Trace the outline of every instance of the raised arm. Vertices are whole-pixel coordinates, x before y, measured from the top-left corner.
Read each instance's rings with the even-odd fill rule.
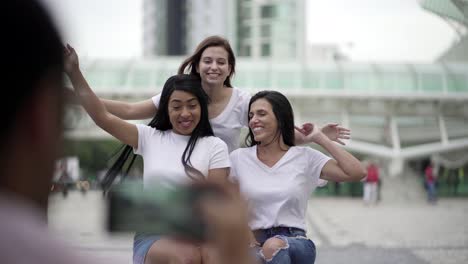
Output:
[[[69,44],[64,48],[65,66],[65,71],[69,78],[74,88],[76,96],[86,111],[97,125],[122,142],[133,147],[138,147],[138,133],[136,125],[127,122],[110,113],[92,90],[85,79],[79,67],[79,62],[78,57],[74,49]]]
[[[149,99],[142,101],[132,103],[128,102],[119,101],[104,99],[100,99],[108,111],[112,114],[120,118],[127,120],[138,120],[152,118],[156,115],[157,109],[152,100],[153,99]]]
[[[340,182],[343,181],[358,181],[365,177],[366,171],[361,162],[348,152],[342,148],[337,145],[326,136],[320,129],[313,127],[312,131],[308,137],[307,135],[307,139],[319,145],[323,148],[334,158],[326,163],[322,170],[321,179]]]
[[[149,99],[137,102],[128,102],[112,100],[104,99],[100,98],[100,100],[104,105],[109,112],[114,115],[122,119],[127,120],[137,120],[148,119],[154,117],[157,111],[152,99]],[[65,87],[66,98],[69,103],[79,103],[72,88]]]

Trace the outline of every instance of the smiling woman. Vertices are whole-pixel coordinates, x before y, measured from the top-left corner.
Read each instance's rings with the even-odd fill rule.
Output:
[[[160,108],[148,126],[132,124],[110,114],[88,85],[79,68],[78,58],[73,48],[68,45],[65,49],[66,61],[66,71],[84,108],[99,127],[103,129],[128,146],[124,149],[122,154],[108,172],[103,183],[105,189],[109,188],[116,176],[120,173],[133,148],[136,154],[142,155],[144,161],[150,157],[151,162],[144,162],[144,181],[148,181],[148,175],[155,173],[160,176],[162,171],[154,168],[159,160],[167,160],[170,155],[160,149],[165,146],[175,153],[174,157],[161,164],[165,168],[175,168],[167,165],[172,163],[176,167],[181,167],[183,172],[171,178],[172,171],[166,175],[168,181],[179,183],[183,182],[188,177],[201,177],[210,176],[210,163],[206,163],[207,159],[200,152],[200,148],[212,151],[210,155],[219,155],[227,157],[226,144],[213,136],[213,132],[208,119],[208,98],[202,89],[199,77],[191,75],[178,75],[170,77],[165,84],[160,99]],[[229,167],[229,160],[223,162],[225,167]],[[203,146],[202,142],[210,142],[207,146]],[[219,149],[213,149],[212,143]],[[198,157],[191,158],[193,154]],[[227,175],[225,171],[224,179]]]
[[[257,143],[262,142],[263,147],[264,146],[278,140],[280,136],[287,145],[294,146],[294,125],[290,122],[284,122],[284,120],[295,120],[292,111],[282,111],[282,109],[287,109],[291,107],[287,101],[281,100],[283,98],[276,96],[278,93],[273,93],[269,96],[269,100],[275,100],[278,107],[272,107],[271,103],[266,98],[260,98],[256,100],[250,105],[249,116],[249,126],[250,128],[247,140],[253,140]],[[253,142],[247,142],[248,146]]]
[[[199,74],[202,79],[204,84],[208,86],[210,85],[212,86],[218,83],[224,83],[224,82],[230,74],[232,69],[231,65],[228,62],[229,53],[223,47],[217,46],[209,47],[202,53],[201,59],[199,65],[196,66],[196,70]]]
[[[210,103],[208,107],[210,122],[213,128],[215,135],[224,141],[227,145],[230,152],[239,147],[241,128],[248,126],[247,117],[247,109],[250,98],[250,94],[243,90],[232,86],[231,81],[235,72],[236,64],[236,59],[233,51],[228,41],[224,38],[217,36],[211,36],[206,38],[198,45],[193,54],[183,61],[179,68],[178,73],[181,74],[187,73],[200,78],[203,89],[210,99]],[[161,94],[158,94],[150,99],[134,103],[130,103],[111,100],[101,99],[106,108],[111,113],[123,119],[144,119],[153,117],[160,107]],[[349,139],[349,130],[334,124],[330,124],[324,127],[324,131],[329,138],[342,144],[341,139]],[[300,144],[309,143],[305,141],[307,132],[304,128],[295,130],[295,143]]]
[[[157,183],[167,186],[173,186],[190,183],[194,180],[208,179],[218,182],[226,182],[230,164],[227,145],[220,139],[213,136],[213,132],[208,119],[208,99],[201,86],[201,81],[198,76],[181,74],[170,77],[166,82],[160,97],[159,109],[154,117],[148,125],[134,124],[125,121],[109,113],[104,105],[93,92],[84,78],[79,68],[78,57],[73,48],[68,45],[65,49],[65,69],[84,108],[99,127],[105,130],[126,145],[121,154],[106,175],[103,184],[104,189],[109,189],[116,177],[122,170],[132,151],[136,154],[143,156],[144,168],[143,179],[145,185]],[[182,243],[161,234],[137,234],[134,241],[134,263],[157,263],[168,260],[172,262],[184,257],[184,262],[198,263],[205,248],[191,243]]]
[[[311,141],[319,145],[332,155],[333,159],[317,151],[307,147],[299,147],[294,145],[294,118],[292,108],[287,98],[279,92],[271,91],[263,91],[253,95],[249,103],[249,133],[247,139],[248,148],[237,149],[230,154],[232,165],[230,173],[232,178],[239,182],[241,192],[248,202],[250,209],[251,246],[258,252],[259,263],[291,263],[295,264],[314,263],[316,254],[315,246],[312,240],[306,238],[305,214],[310,193],[320,184],[320,180],[347,181],[359,181],[364,177],[365,171],[358,160],[350,154],[337,146],[314,125],[309,136]]]
[[[200,113],[201,111],[199,102],[196,97],[192,94],[187,92],[181,91],[174,91],[169,100],[169,115],[170,121],[173,126],[173,131],[178,134],[185,135],[190,135],[198,124],[200,120]]]

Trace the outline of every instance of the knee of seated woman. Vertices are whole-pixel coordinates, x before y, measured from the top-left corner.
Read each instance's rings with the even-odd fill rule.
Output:
[[[288,247],[288,242],[278,237],[273,237],[266,240],[261,249],[263,256],[267,261],[272,259],[277,253],[280,250]]]
[[[193,252],[188,254],[184,254],[182,251],[174,260],[176,261],[170,263],[190,264],[201,264],[202,262],[202,258],[200,252]]]
[[[219,253],[215,248],[214,246],[210,245],[203,245],[201,248],[201,262],[205,264],[220,263],[222,263],[222,261],[220,261],[218,253]]]
[[[160,263],[166,263],[189,264],[200,264],[202,259],[201,254],[199,247],[192,245],[173,243],[167,241],[158,241],[150,248],[146,257],[145,264]],[[164,242],[169,242],[165,244]]]

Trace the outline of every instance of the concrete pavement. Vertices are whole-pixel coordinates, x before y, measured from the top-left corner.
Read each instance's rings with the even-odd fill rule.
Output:
[[[443,263],[468,263],[468,199],[443,199],[436,205],[430,205],[424,202],[408,202],[404,203],[384,202],[375,206],[365,206],[360,199],[312,198],[309,203],[308,215],[309,235],[317,244],[317,263]]]
[[[376,263],[404,263],[449,264],[468,263],[468,199],[443,199],[434,206],[421,202],[385,202],[372,207],[364,206],[361,199],[312,197],[309,204],[307,224],[309,230],[308,234],[317,245],[317,264],[340,263],[359,264]],[[78,192],[71,192],[65,200],[60,194],[51,196],[49,215],[50,229],[82,254],[95,256],[107,263],[131,263],[132,247],[132,235],[109,235],[104,228],[105,206],[100,192],[90,192],[84,195]]]

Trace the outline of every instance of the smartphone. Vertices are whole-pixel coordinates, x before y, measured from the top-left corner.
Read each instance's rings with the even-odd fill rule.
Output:
[[[108,219],[107,223],[109,232],[134,232],[170,236],[196,241],[204,241],[206,237],[206,225],[202,219],[198,209],[198,201],[207,195],[221,195],[214,187],[206,185],[196,185],[173,187],[166,187],[158,185],[144,188],[141,183],[123,183],[110,190],[108,198]]]

